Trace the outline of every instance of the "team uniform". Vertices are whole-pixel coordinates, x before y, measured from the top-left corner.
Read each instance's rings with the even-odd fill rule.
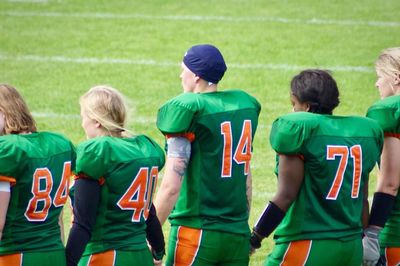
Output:
[[[171,230],[166,265],[181,264],[201,265],[206,264],[248,265],[249,237],[250,232],[248,224],[249,213],[246,194],[246,180],[250,170],[250,162],[252,150],[252,141],[257,128],[260,105],[255,98],[240,90],[203,93],[184,93],[170,100],[160,108],[158,113],[157,124],[160,131],[168,137],[177,136],[186,136],[191,142],[191,155],[177,202],[169,218],[172,226]]]
[[[345,117],[299,112],[280,117],[273,124],[270,137],[271,146],[279,154],[298,156],[304,160],[304,179],[298,195],[275,232],[274,238],[276,242],[276,246],[266,261],[266,265],[322,265],[360,265],[362,261],[362,244],[361,240],[362,230],[361,218],[363,206],[363,188],[368,182],[369,173],[374,167],[379,158],[383,143],[383,134],[378,124],[371,119],[359,117]]]
[[[60,135],[47,132],[39,132],[30,134],[6,135],[0,137],[0,181],[6,181],[12,184],[10,199],[2,238],[0,242],[0,265],[12,266],[43,265],[47,266],[56,265],[66,265],[64,246],[61,239],[59,219],[62,209],[68,197],[69,185],[71,173],[75,166],[75,150],[71,142]],[[45,259],[42,254],[46,254]]]
[[[137,265],[153,265],[153,258],[146,243],[145,220],[147,219],[152,202],[153,193],[156,187],[158,173],[163,167],[165,160],[163,150],[151,139],[142,135],[130,138],[119,138],[108,136],[94,138],[84,142],[77,147],[77,157],[76,170],[77,178],[87,178],[96,180],[101,184],[100,199],[98,206],[95,223],[90,240],[78,265],[128,265],[133,263]]]
[[[367,117],[374,119],[379,123],[383,130],[385,136],[400,138],[400,96],[391,96],[377,102],[371,106],[367,112]],[[390,216],[383,229],[380,234],[381,254],[386,257],[387,265],[400,265],[400,196],[398,194]]]

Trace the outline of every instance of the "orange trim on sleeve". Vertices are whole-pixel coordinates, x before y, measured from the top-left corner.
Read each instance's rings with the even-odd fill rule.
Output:
[[[22,257],[23,257],[22,253],[16,253],[18,254],[0,255],[0,265],[14,265],[18,266],[22,265]]]
[[[76,180],[81,178],[84,179],[94,179],[90,177],[89,176],[82,173],[73,175],[73,179]],[[105,178],[103,177],[101,177],[98,181],[100,185],[103,185],[105,182]]]
[[[175,266],[179,266],[192,265],[195,260],[196,256],[198,252],[201,241],[202,231],[201,229],[185,227],[183,226],[179,226],[177,236],[177,243],[175,249]]]
[[[16,179],[12,177],[5,176],[1,176],[0,174],[0,181],[6,182],[10,182],[12,187],[13,186],[16,184]]]
[[[167,138],[178,137],[183,137],[188,139],[190,141],[188,142],[193,142],[195,139],[195,134],[191,132],[189,132],[187,133],[170,134],[166,134],[166,138],[169,139]]]
[[[392,247],[394,248],[385,248],[385,256],[387,264],[387,266],[396,266],[400,264],[400,248],[396,247]]]
[[[391,137],[400,138],[400,133],[384,133],[384,136],[387,137]]]
[[[312,244],[312,240],[303,240],[299,241],[296,241],[290,242],[282,261],[283,262],[279,265],[285,266],[296,265],[305,265],[307,261],[311,248]]]
[[[113,266],[115,265],[116,255],[116,251],[114,250],[110,250],[100,253],[92,254],[89,259],[88,266],[102,266],[106,265]]]

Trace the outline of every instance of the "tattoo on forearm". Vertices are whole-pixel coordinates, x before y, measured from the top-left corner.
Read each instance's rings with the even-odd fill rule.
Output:
[[[185,173],[189,160],[190,159],[182,158],[181,158],[174,163],[173,168],[174,172],[180,177],[181,181]]]

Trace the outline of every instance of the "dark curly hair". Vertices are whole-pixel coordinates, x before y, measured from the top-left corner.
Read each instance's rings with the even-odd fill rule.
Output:
[[[323,70],[315,69],[308,69],[304,70],[294,77],[291,82],[291,91],[292,95],[296,96],[299,101],[303,103],[308,103],[310,107],[309,112],[321,114],[331,114],[335,107],[339,106],[339,91],[336,82],[333,78],[329,72]]]

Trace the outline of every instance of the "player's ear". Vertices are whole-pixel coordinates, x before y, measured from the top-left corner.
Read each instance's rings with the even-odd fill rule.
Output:
[[[400,85],[400,72],[395,74],[394,84],[396,85]]]
[[[103,126],[99,123],[101,122],[98,122],[96,119],[95,122],[95,126],[96,128],[100,128]]]

